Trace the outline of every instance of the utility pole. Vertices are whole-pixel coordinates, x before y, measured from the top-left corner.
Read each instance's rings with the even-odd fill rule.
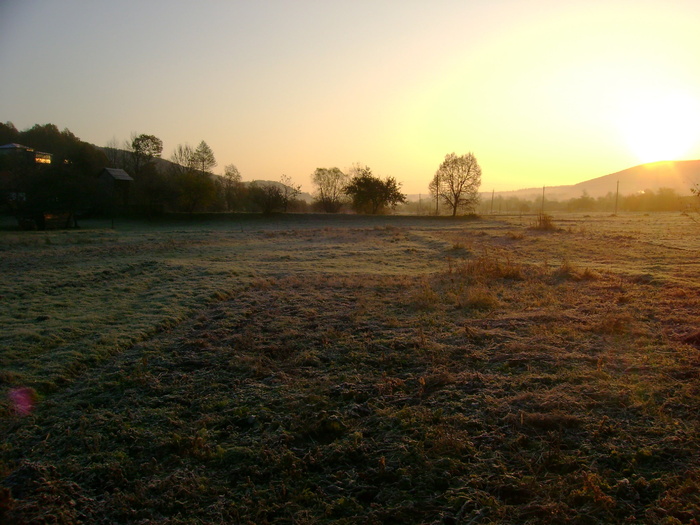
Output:
[[[492,189],[491,209],[491,215],[493,215],[493,211],[494,199],[495,190]]]
[[[115,208],[115,180],[110,176],[111,187],[110,194],[111,192],[110,198],[111,204],[110,208],[111,214],[110,212],[111,218],[111,229],[114,230],[114,226],[115,222],[114,220]]]
[[[619,179],[617,182],[616,196],[615,199],[615,209],[614,213],[615,217],[617,215],[618,207],[619,186]]]
[[[541,209],[541,213],[544,213],[544,209],[545,193],[545,186],[543,186],[542,195]]]
[[[440,175],[436,174],[436,210],[435,215],[438,216],[439,214],[439,176]]]

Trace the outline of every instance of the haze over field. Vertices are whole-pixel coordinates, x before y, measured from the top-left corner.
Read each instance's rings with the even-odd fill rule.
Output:
[[[166,159],[178,144],[207,142],[215,152],[219,171],[233,162],[246,180],[277,180],[284,173],[309,192],[311,174],[317,166],[346,168],[356,161],[369,165],[378,176],[395,176],[407,194],[423,193],[446,153],[473,151],[483,169],[482,191],[573,184],[650,161],[700,159],[700,75],[698,67],[700,3],[688,1],[606,2],[506,1],[360,2],[164,2],[22,2],[11,0],[0,3],[0,69],[4,77],[0,121],[12,121],[20,130],[46,121],[71,130],[84,141],[99,145],[127,139],[133,132],[157,135],[164,141]]]

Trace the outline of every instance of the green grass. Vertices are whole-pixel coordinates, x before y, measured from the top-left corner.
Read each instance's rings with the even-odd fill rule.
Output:
[[[209,223],[172,228],[40,233],[0,232],[2,268],[10,277],[3,285],[2,388],[0,517],[19,523],[688,523],[700,513],[699,427],[697,417],[700,350],[683,339],[700,325],[700,268],[696,225],[678,216],[597,218],[555,217],[559,230],[543,232],[514,221],[435,221],[386,218],[247,223],[245,228]],[[25,417],[17,413],[7,394],[22,387],[37,393],[35,409]]]

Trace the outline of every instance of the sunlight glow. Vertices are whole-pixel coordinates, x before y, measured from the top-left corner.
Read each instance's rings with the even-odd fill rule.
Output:
[[[662,94],[646,94],[642,96],[632,96],[623,103],[618,118],[618,127],[632,152],[636,155],[641,163],[669,160],[677,160],[684,157],[700,138],[700,107],[696,99],[682,92],[673,92]]]

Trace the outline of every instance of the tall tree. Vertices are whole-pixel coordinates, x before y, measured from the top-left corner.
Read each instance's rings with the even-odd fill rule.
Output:
[[[213,168],[217,165],[213,151],[211,149],[205,141],[201,141],[195,150],[193,156],[194,167],[202,173],[210,173]]]
[[[344,190],[348,181],[349,176],[336,167],[331,168],[317,168],[312,175],[312,182],[316,188],[315,195],[316,200],[323,210],[328,213],[335,213],[339,212],[345,199],[345,194]]]
[[[358,165],[351,167],[352,178],[344,190],[345,194],[351,197],[353,209],[358,213],[381,214],[388,208],[393,208],[400,203],[406,202],[406,196],[400,192],[400,186],[393,177],[388,177],[384,180],[372,175],[370,167]]]
[[[459,157],[454,153],[448,154],[437,170],[429,186],[430,193],[450,207],[452,216],[456,216],[458,209],[465,209],[473,210],[479,201],[478,191],[481,184],[481,169],[474,154],[470,152]]]

